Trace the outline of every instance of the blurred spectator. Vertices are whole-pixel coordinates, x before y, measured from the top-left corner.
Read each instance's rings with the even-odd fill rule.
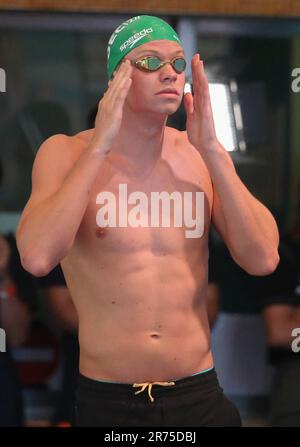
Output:
[[[293,328],[300,328],[300,185],[299,185],[296,215],[291,228],[281,238],[279,250],[280,256],[280,262],[274,273],[264,278],[262,289],[264,304],[263,315],[267,339],[269,346],[269,361],[275,368],[275,372],[270,403],[270,425],[275,426],[300,426],[300,358],[299,353],[293,351],[292,346],[293,338],[292,334]]]
[[[300,207],[294,226],[286,235],[282,237],[279,249],[280,262],[274,273],[263,279],[262,291],[264,302],[263,316],[265,325],[267,341],[269,346],[269,361],[275,368],[275,372],[270,403],[270,424],[277,427],[292,426],[300,427],[300,354],[293,351],[291,346],[293,341],[292,332],[293,328],[300,328]]]
[[[79,370],[78,368],[79,362],[78,327],[78,320],[76,310],[69,292],[66,285],[63,273],[59,264],[55,269],[47,275],[37,279],[38,285],[44,289],[44,294],[47,300],[47,306],[57,327],[61,332],[61,339],[63,376],[52,425],[61,426],[66,426],[70,425],[71,420],[75,389]]]
[[[23,299],[32,300],[31,303],[37,304],[37,287],[42,287],[51,311],[59,327],[63,331],[62,340],[62,349],[64,362],[62,391],[54,418],[55,423],[70,420],[70,411],[72,396],[78,364],[77,319],[76,312],[65,284],[63,275],[59,267],[46,277],[39,281],[23,269],[16,246],[14,234],[10,234],[0,238],[0,295],[7,295],[7,290],[12,296],[8,299],[0,299],[0,327],[6,330],[7,352],[0,354],[0,425],[23,425],[23,416],[21,384],[30,387],[45,385],[48,378],[56,364],[57,356],[55,341],[52,334],[39,318],[30,323],[29,310]],[[37,101],[29,104],[20,111],[18,122],[23,134],[22,148],[27,144],[33,155],[42,141],[54,133],[69,132],[70,126],[70,120],[63,107],[59,104],[47,101]],[[38,371],[34,365],[34,360],[29,357],[17,364],[13,361],[11,348],[22,346],[27,341],[29,349],[44,348],[50,349],[54,356],[53,365],[40,364]],[[0,186],[3,178],[3,168],[0,161]]]
[[[16,366],[11,354],[11,348],[19,347],[26,342],[29,335],[31,317],[28,304],[33,299],[34,291],[34,278],[24,270],[20,263],[14,235],[10,233],[6,235],[0,235],[0,327],[5,330],[6,336],[6,352],[0,352],[0,426],[19,426],[23,424],[23,406],[21,385],[17,375]],[[2,183],[3,173],[2,165],[0,161],[0,187]]]
[[[11,348],[19,347],[26,342],[30,328],[30,314],[28,305],[22,300],[27,297],[30,298],[25,289],[31,293],[30,281],[30,275],[25,272],[22,273],[18,268],[17,255],[14,236],[10,234],[4,237],[0,234],[0,327],[5,330],[6,336],[6,352],[0,352],[0,426],[21,426],[23,423],[23,407],[21,385],[17,376],[16,366],[11,354]]]

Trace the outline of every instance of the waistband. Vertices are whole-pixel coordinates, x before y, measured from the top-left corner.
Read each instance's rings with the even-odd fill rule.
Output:
[[[169,381],[146,382],[140,383],[117,383],[92,379],[79,374],[78,380],[77,397],[83,396],[90,399],[97,399],[97,396],[109,396],[111,399],[126,398],[130,400],[137,400],[136,396],[144,391],[148,391],[148,398],[151,402],[155,402],[151,393],[152,391],[152,387],[155,387],[155,396],[161,396],[167,393],[176,393],[176,395],[183,393],[195,391],[195,387],[199,392],[209,391],[216,388],[219,388],[219,384],[214,366],[211,368],[186,377]],[[136,391],[136,387],[141,389]]]

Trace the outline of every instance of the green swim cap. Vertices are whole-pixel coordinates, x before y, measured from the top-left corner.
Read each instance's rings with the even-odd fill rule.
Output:
[[[109,79],[110,79],[115,69],[121,60],[133,49],[148,42],[156,40],[164,40],[175,41],[182,45],[178,36],[174,29],[165,21],[155,16],[141,15],[132,18],[124,22],[114,31],[109,40],[107,51],[107,66]]]

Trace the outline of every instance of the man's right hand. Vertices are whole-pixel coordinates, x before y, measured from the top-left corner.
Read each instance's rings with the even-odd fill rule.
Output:
[[[47,275],[68,253],[74,243],[75,238],[85,213],[90,198],[89,193],[97,178],[102,163],[107,154],[111,149],[113,141],[117,135],[121,126],[124,103],[132,81],[131,77],[132,67],[127,61],[121,65],[104,96],[100,101],[92,139],[88,145],[79,138],[74,138],[63,135],[56,135],[46,140],[37,153],[32,170],[32,192],[20,219],[17,230],[17,244],[23,268],[35,276],[39,277]],[[75,144],[79,151],[74,151]]]
[[[95,122],[95,130],[93,140],[94,144],[101,143],[101,147],[111,148],[113,142],[119,131],[122,120],[124,103],[132,82],[131,76],[132,68],[130,61],[124,60],[118,70],[113,80],[109,82],[109,87],[100,101],[99,100],[98,111]]]

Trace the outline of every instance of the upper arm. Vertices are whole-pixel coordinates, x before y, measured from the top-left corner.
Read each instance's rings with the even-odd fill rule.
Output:
[[[215,283],[209,282],[207,286],[206,306],[207,310],[208,319],[210,327],[211,328],[212,328],[217,318],[219,312],[220,298],[219,288],[217,284]]]
[[[189,147],[190,151],[189,150],[191,165],[192,170],[196,169],[201,174],[201,178],[202,182],[205,179],[207,197],[209,206],[210,220],[224,241],[226,243],[226,222],[222,210],[220,199],[214,186],[211,179],[210,174],[206,165],[200,153],[188,140],[187,131],[181,131],[180,134],[183,140],[183,145]]]
[[[186,168],[186,178],[198,185],[200,189],[205,195],[205,221],[209,223],[212,217],[213,195],[213,186],[210,174],[206,165],[201,155],[197,149],[189,142],[188,137],[186,131],[180,131],[180,143],[182,158],[180,159],[181,163],[180,167],[181,171]]]
[[[62,134],[58,134],[51,137],[44,141],[37,152],[33,165],[32,172],[32,189],[30,197],[22,213],[19,224],[19,228],[24,219],[32,209],[56,192],[62,184],[64,179],[72,166],[72,143],[71,145],[72,138]]]
[[[216,189],[215,189],[213,185],[213,191],[212,212],[212,223],[222,238],[225,243],[226,243],[226,221],[223,214],[221,204],[221,202]]]

